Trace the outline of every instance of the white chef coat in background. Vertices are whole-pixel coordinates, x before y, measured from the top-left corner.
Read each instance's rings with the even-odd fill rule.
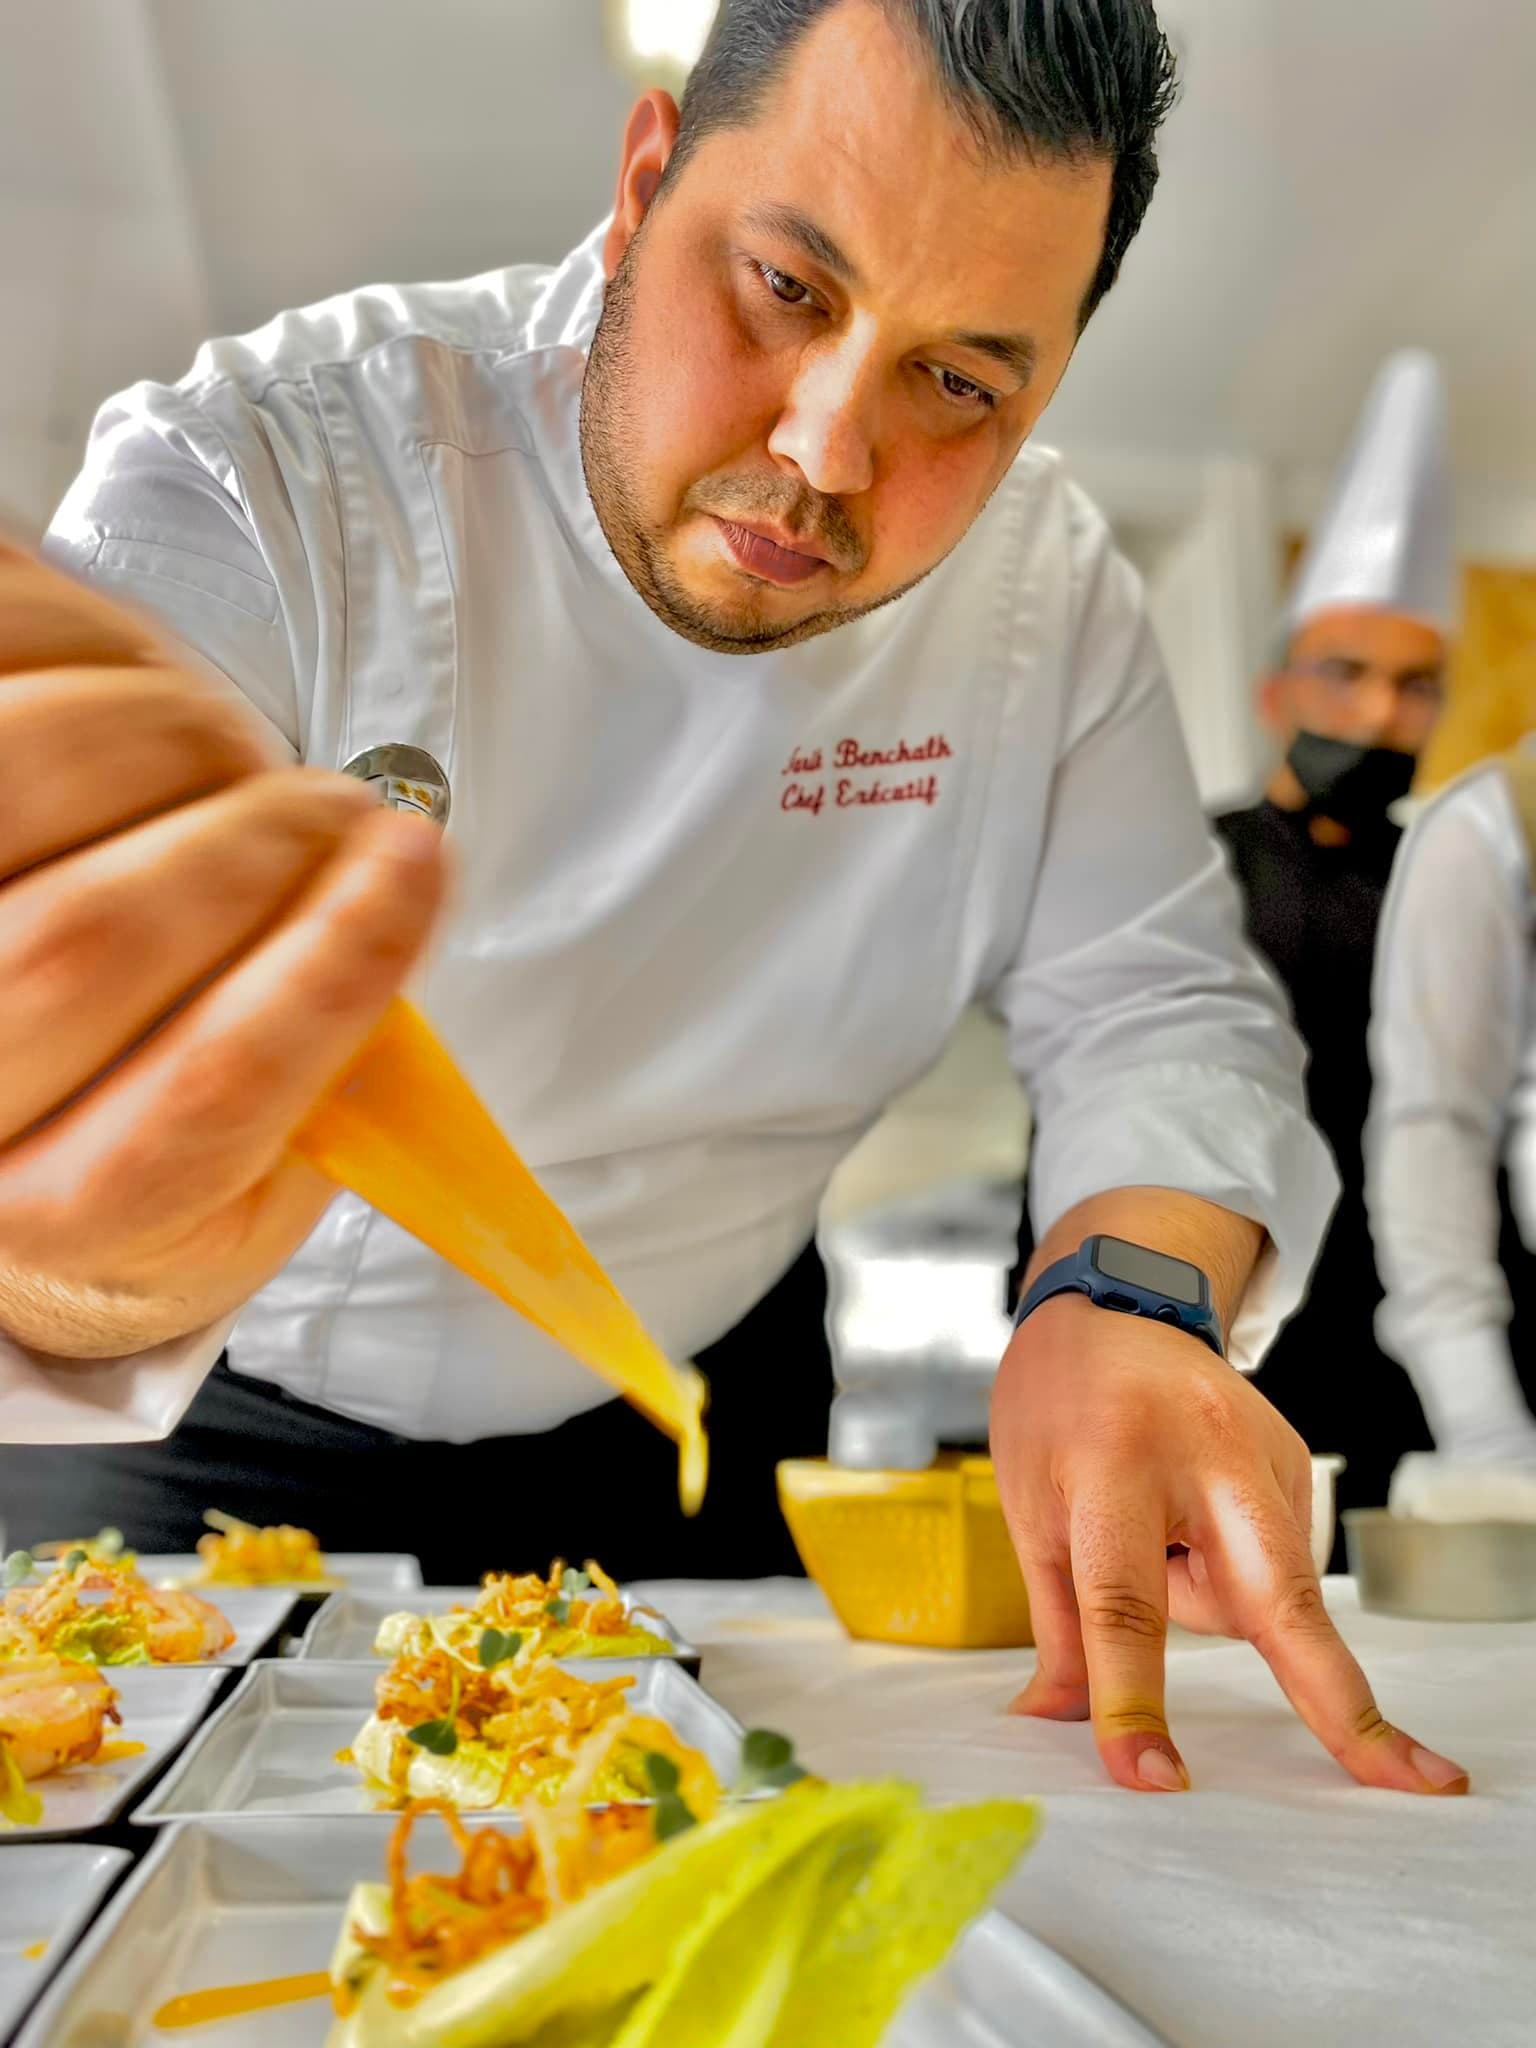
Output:
[[[578,447],[579,388],[603,290],[597,234],[557,270],[521,266],[457,285],[360,291],[207,348],[176,388],[141,385],[107,406],[49,540],[53,559],[149,610],[256,705],[290,758],[332,767],[383,741],[424,746],[449,772],[461,875],[454,910],[416,993],[495,1115],[668,1351],[687,1357],[724,1333],[766,1292],[810,1237],[828,1176],[887,1103],[932,1064],[966,1005],[981,996],[1001,1010],[1041,1131],[1032,1175],[1040,1227],[1092,1193],[1142,1182],[1185,1189],[1258,1219],[1273,1239],[1233,1339],[1248,1364],[1301,1293],[1334,1194],[1331,1166],[1303,1111],[1298,1045],[1241,937],[1235,894],[1203,822],[1138,582],[1052,453],[1027,449],[953,557],[901,602],[795,649],[743,659],[689,645],[644,607],[607,546],[584,486]],[[358,1200],[344,1196],[234,1329],[232,1365],[327,1407],[408,1436],[455,1439],[541,1429],[608,1399],[607,1390],[543,1336]],[[0,1434],[159,1434],[174,1424],[226,1334],[218,1327],[77,1382],[8,1350]]]
[[[1509,1350],[1511,1297],[1499,1259],[1498,1168],[1507,1161],[1516,1220],[1526,1244],[1536,1244],[1536,976],[1529,857],[1509,784],[1492,763],[1455,785],[1416,819],[1400,849],[1380,923],[1371,1030],[1373,1090],[1366,1142],[1369,1218],[1385,1297],[1377,1318],[1381,1345],[1410,1372],[1438,1447],[1456,1457],[1536,1456],[1536,1425],[1522,1395]]]

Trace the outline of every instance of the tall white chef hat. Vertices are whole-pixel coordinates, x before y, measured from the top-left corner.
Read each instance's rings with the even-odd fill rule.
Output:
[[[1303,557],[1282,616],[1286,634],[1325,608],[1349,605],[1380,606],[1450,629],[1457,615],[1447,395],[1437,360],[1425,351],[1409,349],[1391,355],[1376,376],[1348,453],[1335,478],[1328,506]]]

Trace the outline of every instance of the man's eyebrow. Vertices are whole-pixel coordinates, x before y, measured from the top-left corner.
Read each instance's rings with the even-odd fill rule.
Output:
[[[745,223],[756,231],[791,241],[843,283],[856,288],[861,280],[855,265],[829,234],[796,208],[773,202],[762,202],[751,210]],[[952,345],[988,356],[1015,377],[1022,388],[1030,382],[1036,366],[1038,351],[1034,338],[1027,334],[955,331],[944,338]]]
[[[982,354],[996,361],[1016,377],[1021,387],[1028,384],[1035,370],[1038,350],[1034,338],[1024,333],[996,334],[969,332],[955,332],[945,338],[954,346]]]
[[[747,217],[747,225],[761,232],[795,242],[818,263],[845,284],[856,287],[859,282],[858,270],[835,241],[811,219],[793,207],[767,202],[755,207]]]

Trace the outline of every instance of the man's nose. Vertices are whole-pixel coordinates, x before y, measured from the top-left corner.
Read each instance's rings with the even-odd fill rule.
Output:
[[[1354,694],[1354,706],[1359,742],[1371,744],[1380,744],[1394,727],[1399,711],[1399,696],[1395,678],[1385,674],[1372,672],[1357,683]]]
[[[870,488],[874,478],[874,368],[854,333],[805,352],[768,445],[770,452],[778,461],[792,463],[812,489],[828,497],[854,496]]]

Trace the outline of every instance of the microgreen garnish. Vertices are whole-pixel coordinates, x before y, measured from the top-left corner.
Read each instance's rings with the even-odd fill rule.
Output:
[[[646,1752],[644,1758],[644,1767],[651,1792],[658,1797],[678,1794],[681,1781],[679,1768],[675,1761],[659,1752]]]
[[[0,1573],[7,1588],[15,1587],[31,1576],[35,1569],[35,1561],[31,1553],[24,1550],[18,1550],[9,1554],[4,1561],[3,1569]]]
[[[665,1842],[687,1831],[697,1825],[696,1817],[683,1799],[676,1794],[659,1799],[656,1803],[653,1816],[653,1830],[657,1842]]]
[[[653,1816],[653,1831],[658,1842],[665,1842],[697,1825],[697,1818],[681,1795],[679,1767],[672,1759],[658,1752],[646,1752],[642,1763],[655,1804]]]
[[[805,1777],[808,1773],[796,1762],[793,1745],[787,1737],[769,1730],[753,1729],[743,1739],[741,1769],[732,1790],[740,1794],[760,1789],[781,1789]]]
[[[108,1525],[100,1531],[95,1540],[95,1548],[106,1557],[118,1557],[125,1549],[125,1540],[122,1530]]]
[[[450,1709],[445,1716],[419,1724],[407,1731],[407,1740],[441,1758],[454,1755],[458,1746],[456,1721],[460,1697],[459,1679],[456,1673],[452,1681]]]
[[[83,1565],[89,1561],[89,1553],[85,1548],[77,1547],[68,1552],[61,1563],[65,1576],[71,1576]]]
[[[516,1657],[522,1646],[524,1639],[522,1633],[516,1631],[504,1633],[494,1628],[487,1628],[481,1635],[478,1650],[478,1660],[482,1668],[489,1670]]]
[[[586,1572],[568,1566],[562,1572],[559,1584],[559,1592],[546,1603],[545,1611],[559,1626],[568,1623],[573,1602],[592,1589],[593,1582]]]

